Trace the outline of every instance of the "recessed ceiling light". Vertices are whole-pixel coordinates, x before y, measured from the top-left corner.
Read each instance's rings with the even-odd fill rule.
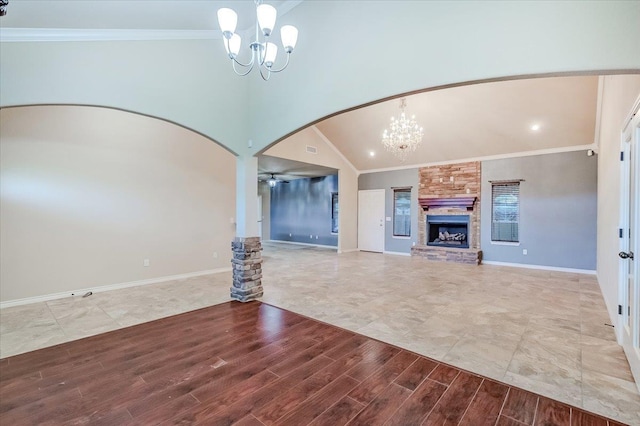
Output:
[[[538,123],[531,125],[531,129],[532,131],[536,131],[540,130],[541,127],[540,124],[536,124]]]
[[[375,152],[374,151],[370,151],[369,154],[370,157],[374,157],[375,156]]]

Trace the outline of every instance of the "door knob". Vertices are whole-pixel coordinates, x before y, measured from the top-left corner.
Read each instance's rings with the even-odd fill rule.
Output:
[[[634,259],[634,255],[633,252],[630,251],[629,253],[623,252],[619,252],[619,257],[623,259],[629,259],[633,260]]]

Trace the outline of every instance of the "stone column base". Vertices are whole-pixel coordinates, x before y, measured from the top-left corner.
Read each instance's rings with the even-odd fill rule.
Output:
[[[233,283],[230,289],[230,294],[231,298],[242,302],[246,302],[257,299],[263,295],[263,289],[261,281],[262,275],[262,271],[261,242],[259,237],[236,237],[232,243],[232,247],[233,257],[231,261],[233,269]]]

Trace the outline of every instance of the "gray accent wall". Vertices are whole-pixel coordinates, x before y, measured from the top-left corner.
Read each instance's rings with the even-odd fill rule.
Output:
[[[294,179],[288,183],[279,183],[271,189],[270,198],[270,238],[274,240],[333,246],[338,246],[338,234],[331,234],[331,194],[338,191],[338,175],[331,175],[315,178]]]
[[[358,190],[385,189],[385,216],[391,220],[385,220],[385,251],[392,252],[405,253],[409,254],[413,243],[417,244],[418,232],[418,201],[419,175],[417,167],[409,169],[381,172],[361,174],[358,181]],[[412,187],[411,196],[411,237],[393,237],[393,188],[398,187],[408,187]]]
[[[487,161],[482,161],[481,245],[484,261],[491,261],[590,270],[596,270],[597,180],[597,156],[588,157],[585,151],[570,152]],[[491,180],[525,179],[520,185],[520,206],[519,245],[508,245],[491,242]],[[528,255],[522,254],[526,248]]]

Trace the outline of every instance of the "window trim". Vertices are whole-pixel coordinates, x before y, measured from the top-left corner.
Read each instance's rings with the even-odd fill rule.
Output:
[[[521,214],[520,215],[521,205],[520,183],[524,180],[520,179],[511,180],[489,181],[491,184],[491,233],[490,238],[491,244],[500,245],[511,245],[516,246],[521,244],[520,234]],[[496,198],[503,194],[508,194],[516,196],[516,201],[515,205],[517,209],[516,214],[516,220],[511,222],[497,222],[495,219]],[[511,223],[516,225],[516,231],[515,240],[499,239],[495,239],[494,230],[495,223]],[[496,187],[512,187],[515,189],[503,190],[501,194],[496,194]]]
[[[392,237],[399,239],[411,239],[411,222],[412,218],[411,209],[412,187],[395,187],[397,188],[392,188],[393,192],[393,199],[392,232]],[[396,193],[409,193],[409,216],[408,214],[409,222],[409,227],[408,234],[400,234],[396,233]]]
[[[333,235],[338,235],[339,231],[339,192],[331,192],[331,196],[330,200],[331,206],[331,228],[330,233]],[[334,217],[334,202],[338,207],[338,212]],[[334,221],[336,222],[336,228],[333,227]]]

